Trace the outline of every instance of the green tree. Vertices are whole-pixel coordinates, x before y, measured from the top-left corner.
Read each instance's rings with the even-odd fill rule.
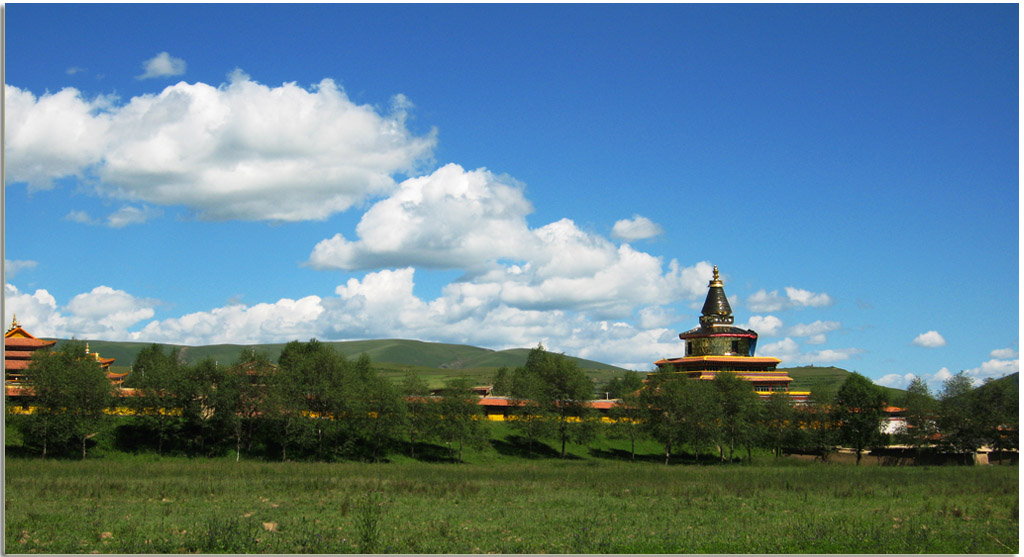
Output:
[[[342,446],[356,443],[352,435],[341,439],[341,423],[358,409],[352,407],[358,402],[346,397],[346,376],[351,374],[350,363],[328,345],[313,339],[306,343],[292,341],[285,346],[279,358],[279,368],[270,397],[274,411],[280,421],[279,425],[282,436],[282,459],[286,454],[288,445],[311,445],[317,459],[322,460],[326,458],[328,448],[340,441]]]
[[[224,387],[225,379],[225,371],[213,358],[206,358],[194,364],[183,364],[177,379],[172,385],[172,394],[181,414],[181,428],[180,435],[184,437],[186,450],[192,455],[210,455],[219,449],[222,443],[230,434],[233,415],[230,394]]]
[[[746,449],[748,460],[752,458],[752,449],[759,441],[758,431],[763,407],[758,395],[754,392],[751,383],[731,373],[724,372],[718,373],[712,382],[719,401],[720,413],[719,431],[723,446],[728,446],[728,460],[732,461],[735,448],[739,446]]]
[[[501,366],[497,371],[493,381],[493,387],[491,393],[496,396],[509,396],[512,392],[512,374],[506,366]]]
[[[107,420],[106,410],[113,404],[112,387],[98,362],[87,354],[85,344],[76,341],[64,342],[57,350],[46,349],[35,352],[26,371],[26,378],[32,389],[36,410],[26,418],[26,437],[41,445],[43,458],[47,456],[48,448],[55,446],[65,446],[72,440],[80,446],[82,460],[86,457],[88,439],[97,433]]]
[[[642,405],[641,396],[634,391],[622,396],[619,403],[612,407],[609,411],[609,417],[613,420],[609,428],[609,433],[612,438],[629,440],[631,444],[631,460],[635,460],[635,447],[636,441],[648,438],[647,429],[644,422],[648,412]]]
[[[721,416],[717,398],[713,385],[708,381],[671,377],[663,377],[658,374],[652,374],[649,378],[649,384],[641,393],[642,406],[648,410],[646,421],[647,429],[653,438],[664,445],[667,465],[670,461],[673,448],[687,443],[692,449],[698,462],[702,451],[714,443],[718,438],[718,424]]]
[[[152,431],[156,439],[158,455],[162,455],[167,445],[176,440],[182,424],[181,413],[174,395],[175,387],[181,380],[182,368],[173,351],[165,353],[159,344],[151,344],[140,351],[134,362],[131,375],[126,383],[130,382],[135,396],[126,398],[126,404],[135,411],[132,420],[145,431]]]
[[[578,443],[586,443],[596,432],[593,409],[590,404],[594,390],[594,384],[577,365],[576,361],[559,354],[548,353],[541,345],[530,351],[525,366],[517,372],[513,382],[514,395],[517,400],[533,402],[522,407],[524,411],[535,411],[547,422],[551,424],[551,429],[542,429],[542,433],[551,433],[561,444],[561,457],[565,459],[567,442],[571,440]],[[512,424],[523,424],[528,422],[516,419]]]
[[[415,458],[415,447],[417,442],[425,441],[433,437],[436,423],[438,419],[436,401],[431,398],[428,384],[421,378],[412,374],[407,374],[400,387],[401,393],[406,397],[405,428],[410,446],[410,457]]]
[[[352,373],[346,387],[346,397],[349,401],[347,425],[364,446],[370,448],[370,457],[374,460],[378,459],[386,446],[398,433],[405,419],[406,407],[395,386],[388,380],[383,378],[373,369],[368,355],[362,354],[354,364]]]
[[[937,403],[925,381],[916,375],[909,383],[905,393],[900,400],[906,423],[897,434],[897,439],[919,451],[931,443],[933,436],[936,432],[936,419]]]
[[[998,456],[1001,465],[1003,461],[1002,455],[1004,451],[1017,449],[1019,444],[1019,388],[1017,383],[1004,378],[999,380],[987,379],[983,385],[976,389],[977,406],[980,416],[982,435],[985,444],[989,445]]]
[[[863,450],[877,442],[881,436],[881,424],[884,417],[884,392],[866,377],[858,373],[852,373],[842,384],[836,394],[834,404],[835,416],[839,424],[839,430],[841,441],[856,450],[856,462],[859,466]]]
[[[230,424],[235,443],[236,461],[238,461],[243,448],[250,450],[261,416],[265,412],[267,404],[267,382],[274,373],[275,368],[266,352],[249,349],[242,349],[234,365],[227,372],[219,389],[224,401],[226,417]]]
[[[948,450],[970,458],[972,463],[975,452],[985,441],[984,427],[980,418],[983,409],[979,407],[978,398],[975,394],[972,379],[962,371],[945,380],[939,398],[938,426],[941,432],[942,445]]]
[[[446,443],[451,458],[455,460],[455,446],[458,450],[457,461],[463,462],[463,446],[480,447],[486,445],[486,431],[482,422],[485,418],[480,406],[478,397],[472,392],[470,382],[463,377],[448,381],[438,403],[438,412],[437,433],[442,442]]]
[[[799,423],[799,434],[800,444],[804,449],[816,454],[823,462],[827,462],[837,443],[838,435],[838,427],[832,409],[833,393],[818,390],[812,392],[805,404],[797,407],[795,415]]]
[[[598,393],[606,395],[609,398],[618,399],[632,393],[637,393],[643,386],[643,380],[640,373],[632,371],[626,371],[620,376],[614,377],[598,389]]]
[[[789,439],[796,416],[795,409],[789,394],[781,392],[773,392],[763,403],[763,434],[764,444],[778,458],[782,456],[783,448]]]

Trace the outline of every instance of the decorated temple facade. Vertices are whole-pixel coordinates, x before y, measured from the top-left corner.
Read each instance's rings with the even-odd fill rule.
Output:
[[[685,356],[655,361],[659,373],[678,373],[692,379],[711,380],[721,373],[731,373],[751,383],[754,390],[764,398],[775,392],[789,393],[795,399],[805,399],[808,393],[790,393],[789,386],[792,380],[785,371],[777,371],[780,359],[754,356],[758,337],[756,331],[733,326],[734,319],[717,266],[715,266],[698,326],[679,334],[679,338],[685,341]]]

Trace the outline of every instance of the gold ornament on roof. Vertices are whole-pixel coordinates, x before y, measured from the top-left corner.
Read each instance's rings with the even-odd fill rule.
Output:
[[[719,272],[717,265],[713,266],[713,279],[709,283],[709,287],[723,287],[723,283],[720,279]]]
[[[8,332],[9,332],[21,326],[17,319],[16,314],[13,314],[12,323],[10,327],[7,331]]]

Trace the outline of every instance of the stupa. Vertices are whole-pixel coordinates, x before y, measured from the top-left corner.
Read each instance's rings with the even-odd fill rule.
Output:
[[[752,383],[753,390],[765,398],[774,392],[789,393],[789,385],[792,380],[785,371],[777,371],[776,367],[782,361],[776,358],[755,356],[758,334],[753,330],[733,326],[734,319],[717,266],[713,266],[713,275],[699,321],[699,326],[679,334],[679,338],[686,342],[686,356],[678,358],[663,359],[655,362],[659,373],[679,373],[692,379],[711,380],[721,373],[731,373]]]

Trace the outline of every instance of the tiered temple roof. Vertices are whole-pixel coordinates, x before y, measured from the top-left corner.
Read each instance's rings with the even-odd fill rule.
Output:
[[[31,361],[32,353],[39,349],[53,346],[58,341],[37,339],[22,328],[15,315],[9,328],[5,333],[4,342],[4,350],[5,382],[19,382],[23,380],[25,371]]]
[[[788,385],[792,380],[785,371],[776,371],[780,359],[767,357],[754,357],[758,335],[755,331],[733,326],[734,319],[717,266],[715,266],[707,297],[703,306],[699,326],[679,334],[679,338],[686,342],[686,356],[659,360],[655,363],[660,372],[681,373],[692,379],[713,379],[720,373],[734,373],[739,377],[752,383],[755,391],[765,397],[772,392],[789,392]]]

